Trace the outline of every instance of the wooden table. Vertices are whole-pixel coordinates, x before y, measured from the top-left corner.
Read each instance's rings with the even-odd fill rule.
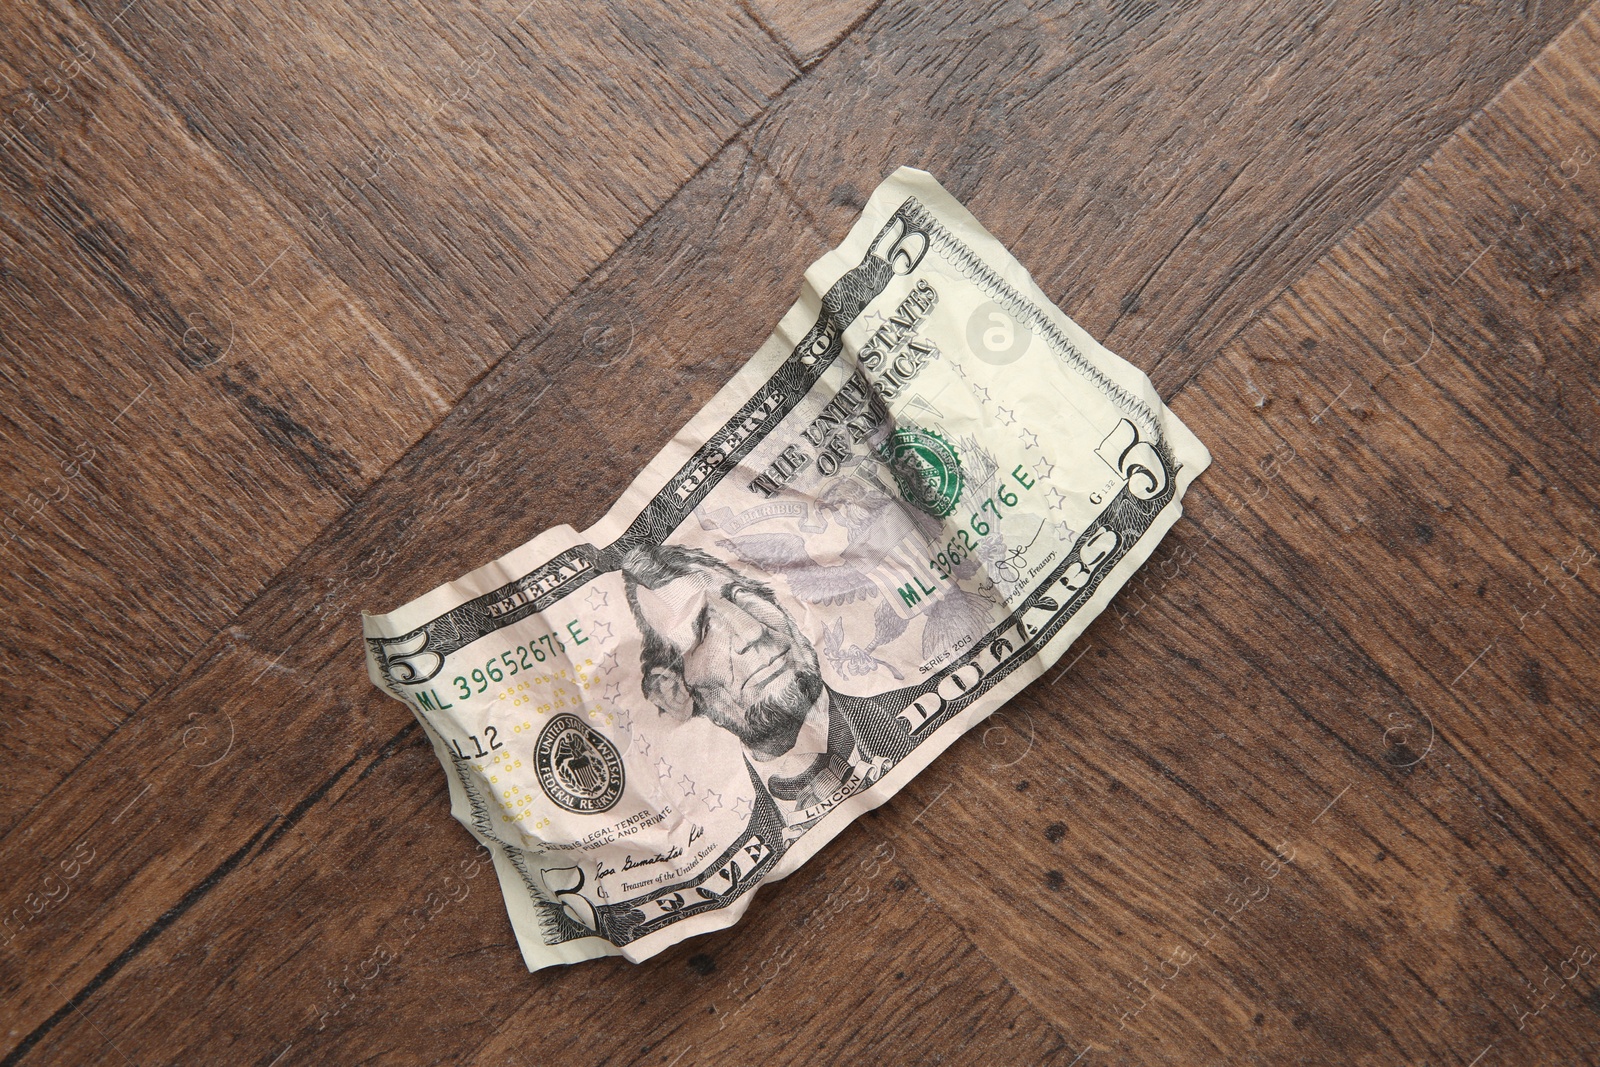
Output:
[[[948,1064],[1600,1063],[1600,779],[1597,775],[1600,217],[1600,19],[1569,0],[1350,3],[778,3],[191,4],[162,0],[18,1],[6,8],[0,195],[4,584],[0,917],[3,1063]],[[1030,688],[790,879],[762,891],[745,921],[637,966],[613,959],[527,974],[488,868],[448,811],[445,780],[417,724],[366,681],[357,610],[389,608],[562,522],[584,527],[745,360],[795,298],[804,266],[841,238],[872,187],[898,163],[929,168],[1001,238],[1071,316],[1142,368],[1216,456],[1170,538],[1049,678]]]

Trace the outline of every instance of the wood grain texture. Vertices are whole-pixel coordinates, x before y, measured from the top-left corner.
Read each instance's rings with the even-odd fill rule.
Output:
[[[1027,738],[1027,756],[992,779],[964,774],[960,758],[929,768],[917,791],[952,790],[902,852],[906,865],[1071,1042],[1129,1062],[1324,1062],[1447,1062],[1595,1062],[1600,1010],[1594,978],[1570,960],[1600,940],[1593,721],[1596,515],[1596,380],[1589,335],[1600,221],[1590,169],[1600,158],[1600,24],[1587,15],[1517,83],[1255,321],[1173,403],[1216,454],[1184,522],[1106,617],[1084,634],[1081,659],[1055,685],[1033,688],[1000,718],[1015,749]],[[984,877],[992,851],[1016,851],[1017,796],[1024,780],[1023,852],[1011,867],[1029,893]],[[985,753],[981,737],[966,739],[968,768]],[[1041,920],[1064,937],[1036,937]],[[899,825],[916,807],[890,808]]]
[[[437,377],[404,352],[391,334],[218,159],[200,149],[93,27],[70,12],[24,6],[14,9],[21,24],[0,46],[8,76],[46,106],[12,110],[0,153],[6,397],[0,416],[6,605],[5,670],[18,693],[0,741],[8,771],[0,800],[0,826],[10,826],[236,615],[308,540],[449,408]]]
[[[1147,369],[1165,394],[1182,385],[1227,338],[1330,246],[1532,57],[1577,5],[1327,4],[1290,14],[1274,4],[1111,2],[1084,5],[934,4],[882,6],[754,129],[750,142],[755,153],[827,227],[842,232],[882,176],[901,163],[929,168],[1012,248],[1045,229],[1056,238],[1036,241],[1026,264],[1044,288],[1102,342]]]
[[[12,837],[14,847],[44,832],[93,837],[98,876],[77,882],[75,895],[17,935],[3,980],[15,1016],[51,1030],[76,1010],[53,991],[75,985],[93,992],[113,979],[195,901],[223,886],[261,841],[313,817],[322,826],[345,819],[332,802],[406,724],[369,685],[352,685],[347,666],[360,634],[348,624],[358,608],[388,599],[392,586],[433,570],[460,570],[474,553],[517,543],[553,521],[604,512],[616,487],[595,472],[630,467],[637,458],[613,454],[577,400],[600,388],[646,397],[636,386],[646,375],[674,411],[700,405],[721,385],[725,372],[758,345],[791,298],[792,279],[826,246],[795,219],[782,193],[742,151],[726,154],[628,246],[632,292],[655,294],[639,311],[658,313],[656,331],[632,333],[629,319],[608,314],[608,298],[595,288],[578,294],[539,341],[506,361],[397,467],[391,491],[369,491],[352,521],[328,532],[283,586],[281,598],[260,597],[169,690],[150,702],[62,787],[114,789],[119,803],[97,815],[74,805],[51,805]],[[466,538],[439,539],[428,532],[429,517],[452,510],[477,491],[522,501],[506,515],[509,526],[483,525]],[[733,349],[706,346],[702,294],[720,285],[737,265],[768,300],[761,305],[724,290],[716,323]],[[71,960],[29,950],[50,943],[50,931],[98,924],[105,933],[97,950]],[[251,692],[226,661],[258,645],[282,651]],[[505,493],[506,462],[536,479],[537,495]],[[581,439],[540,431],[556,420],[577,418]],[[307,940],[345,953],[351,942],[318,929]],[[321,990],[324,974],[316,968],[296,973],[296,980]],[[330,850],[330,861],[361,872],[360,858]],[[45,831],[52,813],[81,823],[71,829]],[[183,735],[193,728],[211,743],[182,746]],[[307,614],[307,597],[339,609]],[[273,705],[291,712],[263,717],[262,693]],[[560,512],[527,509],[536,499],[559,504]],[[430,796],[439,784],[430,775],[416,782]],[[294,712],[309,696],[316,709],[308,716]],[[284,789],[288,781],[314,781],[312,789]],[[190,804],[197,790],[207,791],[207,805]],[[188,987],[173,1008],[187,1013]],[[134,781],[123,768],[142,768]]]
[[[783,43],[802,66],[808,66],[855,27],[877,5],[869,0],[825,0],[799,5],[773,0],[752,0],[748,9],[774,37]]]
[[[109,36],[163,93],[193,132],[256,186],[299,234],[452,388],[453,396],[541,323],[548,311],[772,98],[796,73],[785,54],[737,4],[608,3],[575,5],[521,0],[483,5],[394,5],[363,0],[321,5],[289,23],[274,4],[191,5],[163,2],[110,0],[94,7]]]
[[[1593,553],[1594,369],[1585,346],[1595,298],[1600,37],[1586,15],[1469,125],[1445,136],[1569,18],[1569,8],[1392,10],[1249,8],[1241,32],[1189,10],[1123,4],[1069,9],[878,7],[689,181],[477,384],[420,439],[274,577],[0,842],[11,886],[0,972],[8,1062],[953,1063],[1598,1062],[1593,967],[1565,982],[1574,943],[1597,949],[1593,720]],[[1064,662],[787,882],[764,890],[746,921],[637,967],[610,960],[526,975],[481,858],[449,819],[443,781],[415,724],[364,681],[353,611],[404,600],[560,521],[584,526],[768,333],[809,260],[837,240],[895,148],[921,140],[931,164],[1074,314],[1180,392],[1172,403],[1218,457],[1170,540]],[[1106,193],[1149,173],[1163,115],[1134,90],[1170,82],[1211,110],[1188,148],[1200,169],[1156,196]],[[374,319],[405,298],[304,237],[311,266]],[[280,178],[217,149],[233,178],[299,233]],[[1210,184],[1231,159],[1257,169],[1219,194]],[[1296,116],[1322,132],[1310,141],[1277,136]],[[1217,355],[1182,344],[1233,336]],[[1118,305],[1145,278],[1142,307]],[[7,303],[24,324],[51,318]]]
[[[439,420],[470,382],[501,357],[780,88],[793,72],[759,28],[735,9],[685,16],[649,11],[569,12],[532,5],[431,15],[420,33],[413,13],[343,9],[290,25],[269,9],[170,9],[118,4],[99,22],[41,4],[14,8],[19,31],[0,46],[14,94],[0,164],[7,348],[3,522],[13,624],[0,646],[23,699],[0,747],[14,768],[0,794],[0,828],[15,824],[127,715],[163,685],[378,475]],[[486,139],[485,130],[525,130],[525,136]]]

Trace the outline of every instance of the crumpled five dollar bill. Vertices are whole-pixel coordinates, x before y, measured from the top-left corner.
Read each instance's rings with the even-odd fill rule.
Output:
[[[604,518],[586,532],[558,525],[509,554],[386,615],[363,615],[370,678],[408,706],[425,728],[449,778],[453,813],[492,854],[517,938],[530,970],[615,953],[640,962],[686,937],[735,924],[760,884],[789,875],[861,813],[888,800],[949,744],[1052,666],[1177,521],[1184,489],[1211,461],[1207,450],[1162,402],[1144,374],[1096,342],[1049,301],[1018,262],[926,172],[902,168],[878,187],[845,242],[810,267],[800,297],[759,352],[638,476]]]

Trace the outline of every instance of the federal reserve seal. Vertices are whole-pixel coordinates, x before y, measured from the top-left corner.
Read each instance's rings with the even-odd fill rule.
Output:
[[[604,812],[615,805],[623,794],[624,772],[619,752],[614,744],[575,715],[564,713],[555,716],[540,733],[534,752],[534,761],[540,783],[549,798],[564,810],[585,814]]]
[[[935,517],[946,517],[955,509],[963,488],[963,476],[957,451],[937,433],[914,427],[906,427],[895,432],[885,444],[886,459],[902,494],[908,502]]]

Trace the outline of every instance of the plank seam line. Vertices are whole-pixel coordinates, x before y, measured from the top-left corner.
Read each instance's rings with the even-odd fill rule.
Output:
[[[634,245],[640,233],[692,183],[756,125],[770,115],[790,94],[791,90],[831,55],[884,0],[879,0],[844,34],[805,68],[793,63],[795,74],[753,115],[740,125],[598,264],[574,284],[554,305],[543,327],[532,330],[510,346],[497,362],[466,387],[452,411],[462,406],[479,385],[525,344],[531,348],[551,332],[550,321],[585,285]],[[155,920],[140,936],[0,1061],[0,1067],[12,1067],[66,1016],[102,986],[213,888],[228,876],[272,825],[270,820],[249,841],[180,898],[179,903]],[[115,736],[160,697],[173,690],[191,665],[210,658],[203,645],[156,690],[88,752],[74,769],[34,804],[16,825],[28,820]],[[263,584],[262,589],[215,632],[220,635],[247,613],[288,572],[315,549],[339,520],[335,520]],[[384,478],[424,444],[448,414],[373,478],[345,511],[347,516]],[[349,763],[320,788],[323,794],[346,771]],[[296,804],[295,812],[311,806],[304,800]],[[156,90],[146,87],[154,98]],[[414,727],[413,721],[401,733]],[[286,819],[280,832],[289,826]]]
[[[61,1007],[23,1039],[0,1063],[0,1067],[14,1067],[52,1029],[109,981],[140,952],[191,908],[213,887],[221,882],[248,854],[272,824],[270,819],[245,844],[224,860],[168,910],[160,916],[111,962],[106,965]]]
[[[800,57],[789,44],[768,22],[755,8],[750,0],[738,0],[738,6],[766,35],[781,51],[797,71],[804,71],[805,67],[802,63]]]
[[[1395,193],[1408,181],[1427,170],[1442,154],[1473,129],[1485,115],[1522,81],[1537,64],[1560,45],[1563,39],[1600,1],[1593,0],[1577,9],[1569,20],[1554,31],[1544,44],[1531,56],[1526,64],[1498,87],[1487,101],[1467,115],[1459,124],[1440,140],[1433,150],[1410,170],[1399,176],[1372,203],[1371,208],[1354,221],[1296,276],[1280,287],[1239,325],[1212,349],[1212,353],[1195,366],[1165,399],[1170,404],[1179,396],[1271,308],[1331,255],[1342,248],[1393,200]],[[1266,254],[1263,246],[1234,276],[1235,281]],[[1216,304],[1235,282],[1228,282],[1210,303]],[[1158,370],[1165,361],[1163,357],[1152,370]]]
[[[350,760],[318,787],[296,804],[289,814],[269,819],[249,841],[187,892],[178,904],[159,917],[126,949],[107,965],[61,1008],[31,1033],[0,1063],[0,1067],[12,1067],[56,1024],[113,977],[150,943],[226,878],[247,856],[259,841],[263,855],[285,833],[296,825],[318,800],[322,799],[358,759],[359,755]],[[400,741],[417,727],[417,722],[411,721],[377,750],[369,766],[357,777],[359,782],[374,767],[392,755]]]
[[[770,102],[733,132],[605,257],[556,300],[543,322],[512,342],[501,357],[467,385],[451,408],[451,414],[469,401],[474,391],[504,363],[520,351],[534,348],[554,331],[553,320],[592,279],[604,272],[635,243],[640,233],[672,203],[680,193],[783,101],[788,93],[844,41],[843,37],[808,68],[800,70],[774,94]],[[276,582],[310,554],[337,523],[351,513],[385,478],[424,445],[449,417],[448,412],[372,478],[368,485],[350,501],[346,511],[328,523],[303,549],[267,578],[255,595],[241,605],[230,618],[216,629],[212,639],[235,626]],[[204,644],[168,675],[163,684],[143,700],[111,731],[85,752],[79,763],[0,834],[1,840],[36,814],[101,748],[152,704],[172,691],[196,663],[210,658]],[[878,0],[871,10],[876,10],[886,0]]]
[[[987,953],[978,939],[971,934],[967,930],[944,905],[942,901],[924,888],[922,882],[906,863],[905,858],[898,854],[889,861],[901,870],[913,888],[927,900],[950,927],[992,970],[1003,986],[1033,1011],[1043,1025],[1056,1040],[1058,1047],[1068,1050],[1076,1043],[1069,1044],[1053,1016],[1039,1007],[1032,998],[1023,992],[994,958]]]

